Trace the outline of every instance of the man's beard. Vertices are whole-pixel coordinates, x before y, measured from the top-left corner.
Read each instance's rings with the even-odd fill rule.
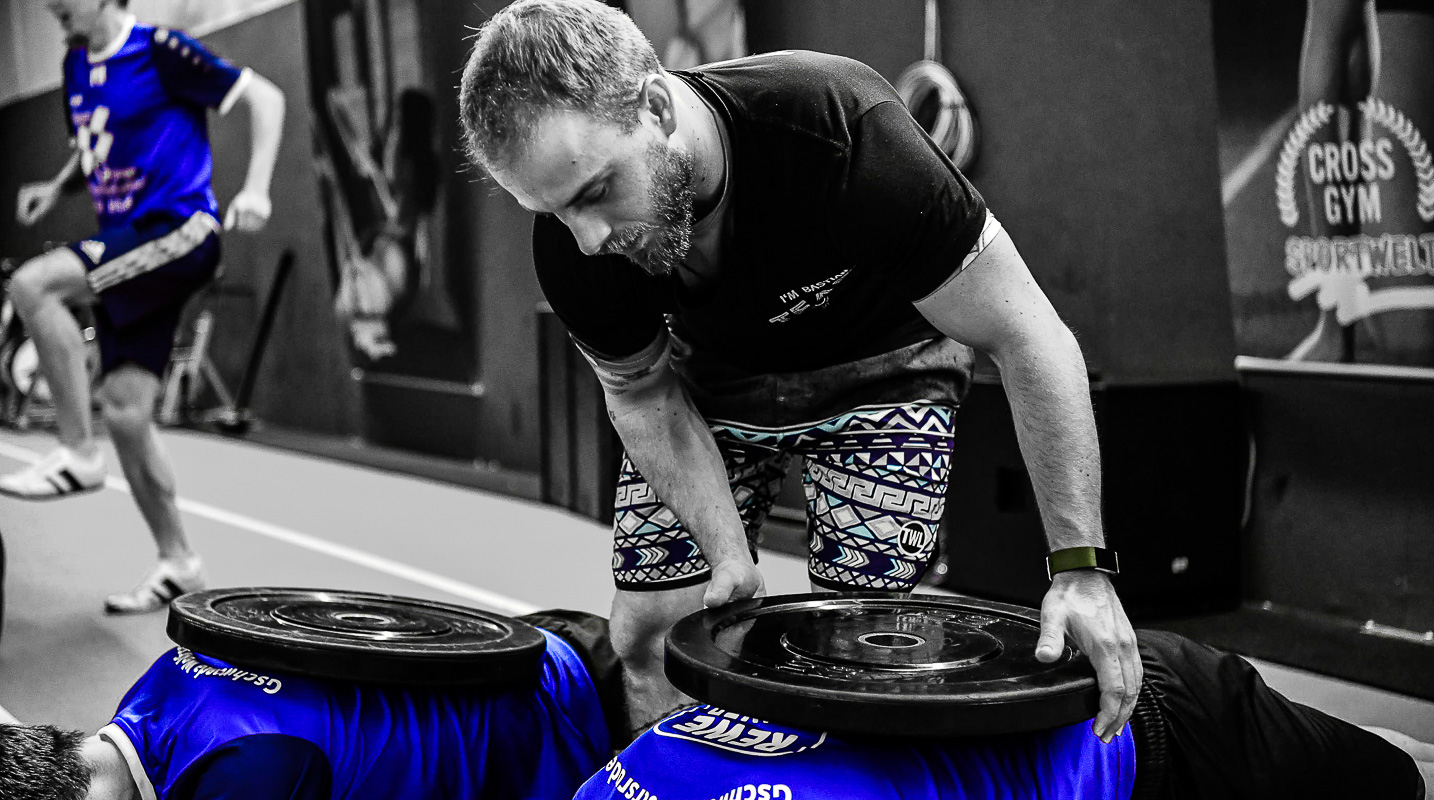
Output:
[[[685,260],[691,246],[695,192],[693,185],[693,161],[692,154],[654,142],[647,150],[647,160],[653,173],[649,196],[657,222],[635,225],[609,241],[605,249],[623,254],[651,275],[660,276],[668,275]],[[646,235],[650,241],[640,249],[633,249]]]

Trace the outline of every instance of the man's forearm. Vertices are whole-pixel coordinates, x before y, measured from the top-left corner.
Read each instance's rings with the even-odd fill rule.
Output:
[[[609,413],[631,460],[660,497],[677,516],[712,565],[731,560],[751,562],[745,533],[728,485],[724,463],[707,426],[679,385],[674,385],[659,392],[652,392],[641,401],[608,395]]]
[[[1101,473],[1099,448],[1084,361],[1073,335],[1066,333],[1059,342],[1034,343],[997,359],[1003,382],[1012,410],[1018,440],[1031,479],[1044,524],[1048,546],[1052,550],[1081,546],[1104,546],[1101,512]]]
[[[268,195],[273,172],[282,139],[283,124],[285,113],[285,100],[283,92],[262,76],[254,73],[251,84],[244,90],[244,98],[250,117],[251,141],[251,152],[244,188]]]
[[[64,165],[52,180],[52,184],[58,189],[63,189],[69,182],[77,177],[80,170],[81,156],[78,148],[73,148],[69,158]]]

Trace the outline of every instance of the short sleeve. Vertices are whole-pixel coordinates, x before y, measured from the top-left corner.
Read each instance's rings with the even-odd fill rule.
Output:
[[[665,330],[665,318],[653,299],[669,288],[662,279],[651,277],[624,257],[616,255],[588,256],[582,254],[567,227],[553,215],[538,215],[534,223],[533,256],[538,279],[546,300],[577,342],[592,356],[617,361],[639,354],[655,342]]]
[[[225,114],[242,92],[250,76],[249,71],[238,69],[213,53],[197,40],[182,32],[163,28],[155,28],[151,43],[151,49],[155,66],[165,90],[171,97],[206,107],[215,108]]]
[[[325,754],[313,743],[297,737],[281,734],[255,734],[232,740],[209,752],[187,767],[165,796],[165,800],[330,800],[332,789],[332,768]]]
[[[850,244],[863,260],[892,281],[902,297],[913,301],[928,295],[960,270],[965,254],[976,244],[986,217],[985,203],[977,191],[935,145],[900,103],[888,100],[869,109],[857,123],[853,135],[851,159],[838,208],[839,232],[856,237]]]

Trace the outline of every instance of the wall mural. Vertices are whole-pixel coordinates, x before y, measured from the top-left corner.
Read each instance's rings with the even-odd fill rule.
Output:
[[[316,3],[310,14],[312,99],[315,116],[315,159],[328,219],[328,234],[336,280],[334,310],[346,324],[353,349],[360,363],[382,365],[400,352],[393,328],[398,325],[418,326],[457,334],[463,327],[451,290],[439,230],[443,215],[439,195],[450,170],[439,157],[435,96],[425,80],[414,0],[332,0]]]
[[[701,64],[731,59],[746,55],[745,18],[739,0],[627,0],[623,3],[611,3],[625,9],[652,42],[662,65],[669,69],[685,69]]]
[[[1434,118],[1434,3],[1363,0],[1309,0],[1307,7],[1271,2],[1217,6],[1217,62],[1221,85],[1221,127],[1227,233],[1238,342],[1242,354],[1299,361],[1434,367],[1434,157],[1430,150]],[[1259,55],[1246,39],[1263,35],[1277,42]]]

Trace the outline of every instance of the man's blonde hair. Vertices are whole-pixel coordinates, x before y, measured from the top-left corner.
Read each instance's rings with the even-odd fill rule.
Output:
[[[480,28],[460,82],[460,112],[468,158],[487,170],[511,160],[543,115],[554,110],[579,111],[617,124],[627,132],[637,125],[642,80],[661,68],[651,43],[626,14],[597,0],[519,0],[501,10]]]

